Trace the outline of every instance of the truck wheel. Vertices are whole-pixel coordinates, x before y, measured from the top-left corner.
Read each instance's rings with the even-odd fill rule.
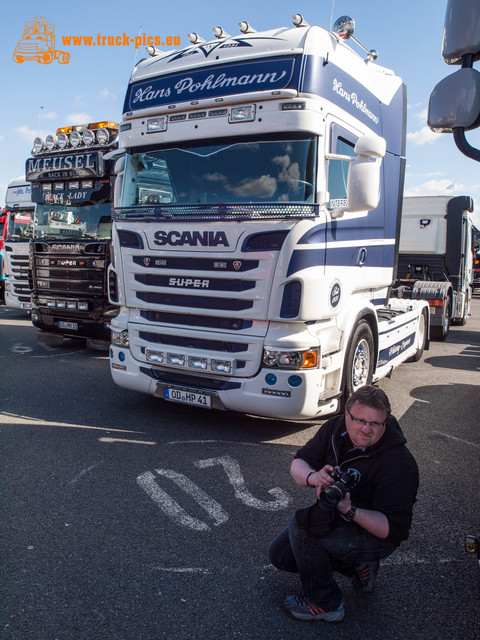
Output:
[[[450,326],[451,304],[450,297],[446,297],[444,301],[443,310],[442,322],[441,326],[435,326],[431,328],[431,334],[434,339],[442,341],[445,341],[448,335]]]
[[[363,320],[358,325],[353,335],[346,361],[345,374],[344,396],[345,400],[357,389],[365,385],[370,385],[373,377],[374,359],[374,344],[372,332],[369,323]]]
[[[49,64],[52,62],[53,58],[53,54],[49,51],[48,51],[44,53],[42,57],[38,59],[38,62],[44,64]]]
[[[417,348],[416,352],[412,357],[408,359],[408,362],[416,362],[420,360],[423,355],[426,342],[427,334],[427,310],[423,308],[419,323],[417,338]]]

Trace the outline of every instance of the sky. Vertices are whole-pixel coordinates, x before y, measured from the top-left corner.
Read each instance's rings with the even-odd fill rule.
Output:
[[[0,108],[0,207],[4,204],[6,187],[11,179],[24,174],[25,162],[30,155],[34,138],[56,132],[58,127],[104,120],[121,122],[124,97],[134,64],[148,55],[143,45],[123,44],[129,39],[158,36],[164,43],[169,36],[181,46],[160,46],[163,51],[189,46],[188,33],[195,32],[207,40],[215,39],[211,30],[218,25],[232,35],[239,34],[238,23],[244,19],[259,31],[292,26],[292,14],[301,13],[309,24],[315,24],[329,29],[338,16],[348,15],[355,20],[355,36],[366,48],[378,50],[378,63],[400,75],[407,87],[407,164],[404,195],[469,195],[475,202],[474,223],[480,229],[480,164],[463,156],[454,144],[451,134],[435,134],[428,129],[426,121],[430,92],[440,80],[459,68],[445,64],[441,55],[443,29],[447,0],[404,0],[398,3],[373,0],[296,0],[293,4],[284,0],[242,0],[241,5],[217,0],[161,2],[136,4],[126,0],[104,3],[96,1],[24,0],[3,5],[0,27],[0,66],[2,82]],[[13,55],[25,23],[43,17],[55,27],[56,48],[70,54],[70,62],[61,64],[56,60],[47,65],[34,61],[14,62]],[[96,44],[75,46],[64,39],[70,36],[91,36]],[[480,147],[480,129],[466,134],[472,146]],[[364,54],[351,40],[351,46]]]

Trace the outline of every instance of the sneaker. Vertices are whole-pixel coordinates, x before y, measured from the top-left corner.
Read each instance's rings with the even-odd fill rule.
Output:
[[[355,567],[356,574],[355,577],[357,582],[361,588],[363,592],[370,592],[374,590],[377,575],[379,567],[379,562],[378,561],[374,562],[368,563],[363,563]]]
[[[284,606],[291,614],[295,618],[306,621],[318,620],[322,620],[326,622],[341,622],[345,615],[343,598],[338,609],[326,611],[316,604],[304,597],[300,597],[293,595],[285,597],[284,602]]]

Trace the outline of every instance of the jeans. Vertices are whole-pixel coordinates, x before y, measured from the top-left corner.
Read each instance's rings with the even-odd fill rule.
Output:
[[[270,544],[269,557],[272,564],[280,570],[298,573],[306,597],[326,610],[338,609],[343,599],[342,593],[334,579],[333,572],[338,571],[347,575],[354,575],[356,565],[367,562],[374,562],[386,557],[396,549],[395,545],[374,536],[361,527],[352,522],[347,522],[337,516],[334,523],[334,528],[326,532],[324,528],[315,531],[315,527],[299,528],[295,515],[293,515],[288,526],[279,533]]]

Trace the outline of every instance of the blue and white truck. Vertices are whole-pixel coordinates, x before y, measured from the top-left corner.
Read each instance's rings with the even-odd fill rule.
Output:
[[[408,359],[419,359],[428,345],[429,309],[426,301],[396,298],[392,291],[397,259],[405,161],[405,87],[399,76],[375,63],[376,52],[368,51],[366,59],[345,42],[353,33],[353,21],[345,16],[337,21],[332,32],[309,24],[298,14],[293,17],[294,27],[258,32],[246,22],[239,23],[240,33],[233,37],[217,26],[212,42],[190,33],[191,46],[166,53],[150,48],[151,57],[136,64],[130,79],[119,136],[114,205],[113,255],[109,279],[111,303],[119,305],[119,315],[112,320],[111,373],[116,384],[174,402],[286,419],[307,419],[336,412],[353,389],[382,378]]]
[[[31,201],[31,184],[25,180],[24,176],[12,179],[7,186],[5,208],[8,216],[7,227],[7,234],[4,247],[5,255],[5,303],[8,307],[27,310],[31,310],[31,292],[28,275],[29,263],[29,245],[32,234],[35,204]]]

